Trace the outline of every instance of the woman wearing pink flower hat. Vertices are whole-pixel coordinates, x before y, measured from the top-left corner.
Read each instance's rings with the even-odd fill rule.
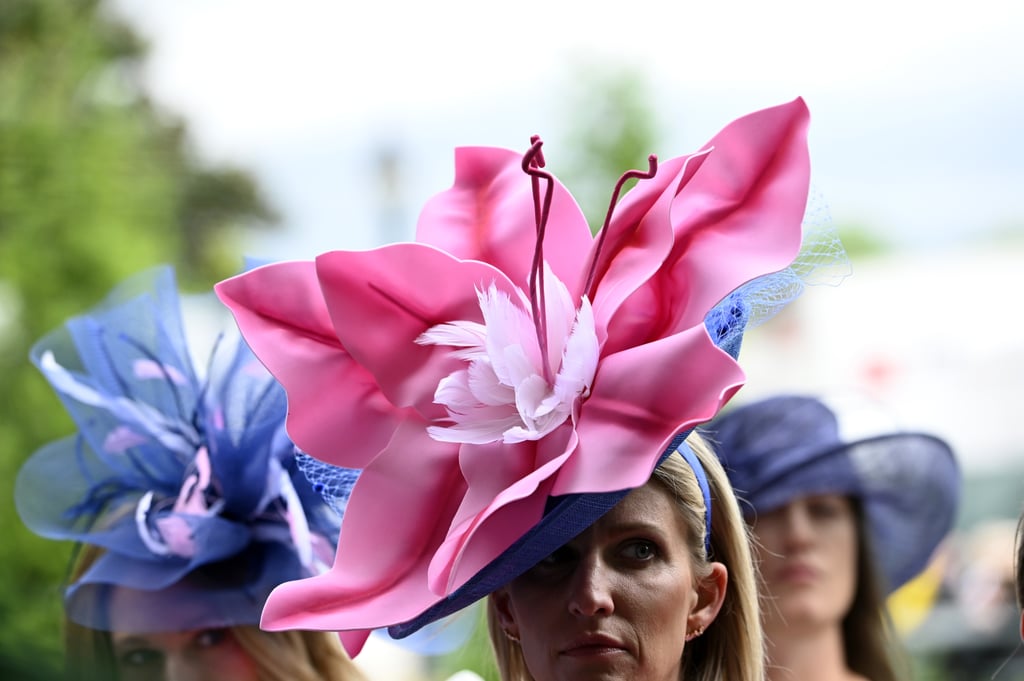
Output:
[[[336,562],[327,574],[278,586],[264,609],[262,627],[339,630],[351,655],[357,654],[370,628],[387,627],[398,638],[487,596],[504,679],[678,679],[759,680],[763,670],[756,593],[744,526],[719,466],[691,430],[712,418],[745,380],[736,359],[745,323],[798,293],[800,272],[788,268],[799,252],[809,184],[805,105],[797,100],[735,120],[698,152],[625,174],[639,182],[617,205],[618,184],[604,224],[595,238],[570,193],[548,172],[538,139],[523,152],[489,148],[458,149],[454,187],[430,200],[419,218],[416,241],[361,252],[328,252],[311,261],[267,265],[217,285],[252,349],[289,392],[289,432],[303,450],[328,464],[363,469],[346,509]]]

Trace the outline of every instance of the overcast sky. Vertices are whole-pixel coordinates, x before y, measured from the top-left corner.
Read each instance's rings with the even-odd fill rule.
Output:
[[[226,0],[114,0],[113,4],[151,43],[145,81],[160,103],[184,116],[203,155],[244,165],[255,172],[286,219],[287,231],[269,241],[252,242],[253,256],[306,257],[331,248],[361,248],[410,235],[420,204],[452,181],[452,147],[469,143],[521,148],[531,133],[543,134],[553,155],[552,141],[567,125],[559,94],[570,58],[637,65],[650,83],[657,115],[668,131],[667,148],[651,150],[666,158],[695,150],[732,118],[803,95],[812,110],[811,144],[816,184],[824,193],[837,223],[863,223],[897,244],[919,248],[953,246],[975,236],[1024,224],[1024,40],[1024,3],[978,0],[968,4],[888,0],[835,3],[807,0],[617,3],[571,0],[393,2]],[[392,232],[382,232],[372,162],[382,145],[398,148],[403,191],[400,213],[390,216]]]

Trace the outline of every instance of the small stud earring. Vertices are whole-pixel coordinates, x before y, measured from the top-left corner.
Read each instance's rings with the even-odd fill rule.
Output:
[[[506,637],[511,641],[516,644],[520,643],[519,637],[513,634],[507,630],[503,630]]]
[[[700,626],[693,631],[687,632],[684,640],[688,642],[700,636],[704,633],[704,626]]]

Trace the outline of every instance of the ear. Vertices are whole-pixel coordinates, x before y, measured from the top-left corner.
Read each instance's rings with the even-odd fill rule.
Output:
[[[510,638],[519,639],[519,634],[518,626],[516,622],[513,609],[511,605],[511,599],[506,587],[502,587],[493,592],[490,597],[494,607],[497,620],[501,627]]]
[[[696,586],[698,598],[696,605],[689,615],[687,621],[687,631],[705,631],[715,619],[723,605],[728,586],[728,571],[725,565],[719,562],[711,562],[711,573],[699,581]]]

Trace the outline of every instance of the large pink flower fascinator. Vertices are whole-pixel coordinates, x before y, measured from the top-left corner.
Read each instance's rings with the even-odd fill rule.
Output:
[[[387,627],[399,638],[486,595],[567,542],[649,477],[657,464],[695,426],[711,419],[745,381],[735,356],[763,276],[786,270],[800,251],[810,172],[806,138],[808,112],[801,99],[737,119],[697,152],[625,174],[639,181],[618,203],[616,186],[605,223],[595,237],[567,188],[545,170],[540,140],[524,153],[494,148],[459,148],[454,186],[431,199],[421,212],[415,241],[364,251],[334,251],[310,261],[268,264],[219,284],[215,290],[233,312],[246,340],[288,393],[288,433],[305,452],[329,464],[363,470],[346,505],[334,566],[324,575],[283,584],[267,600],[262,627],[340,630],[350,653],[357,653],[369,629]]]

